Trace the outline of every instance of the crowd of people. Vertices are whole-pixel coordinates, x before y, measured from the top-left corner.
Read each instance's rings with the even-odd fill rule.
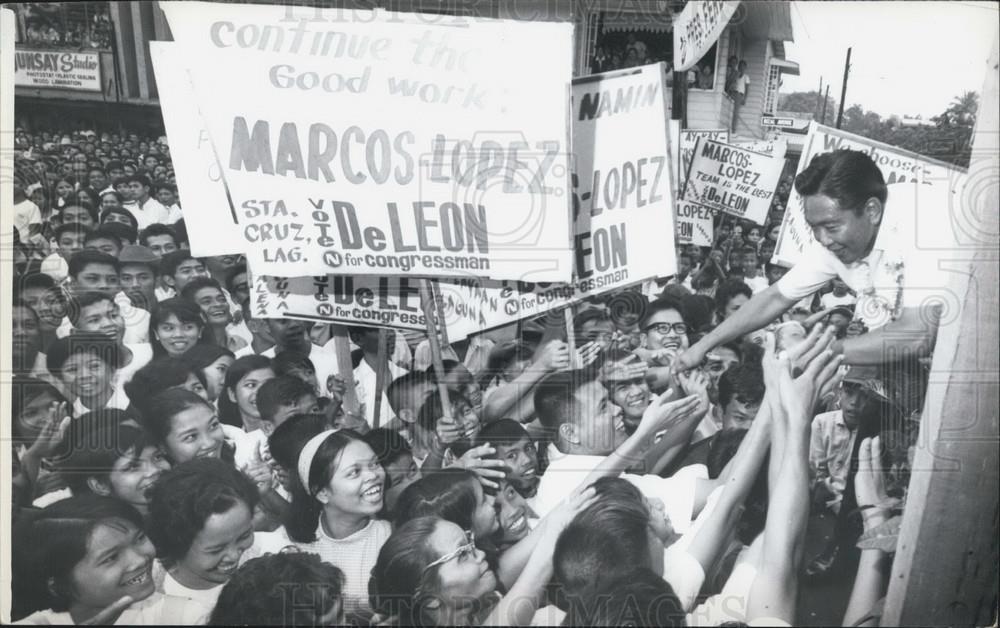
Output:
[[[31,46],[44,47],[78,48],[84,50],[102,49],[111,50],[114,33],[108,2],[79,2],[68,5],[61,3],[36,2],[34,3],[11,3],[10,7],[19,15],[23,41]]]
[[[921,370],[844,366],[833,345],[870,332],[852,310],[858,296],[839,278],[824,285],[766,324],[707,350],[692,366],[690,354],[755,296],[779,284],[787,269],[770,262],[790,189],[806,181],[784,177],[765,227],[719,216],[713,246],[678,245],[678,274],[577,303],[571,339],[560,316],[547,315],[478,334],[445,347],[441,371],[432,367],[427,336],[350,326],[353,373],[340,372],[328,324],[252,317],[248,271],[243,256],[195,257],[191,253],[166,138],[120,131],[16,130],[15,259],[13,294],[13,618],[31,624],[479,625],[794,625],[800,581],[834,576],[855,582],[843,609],[843,625],[876,625],[872,613],[883,594],[891,556],[884,548],[856,547],[859,535],[885,524],[904,497],[925,378]],[[820,555],[803,557],[807,520],[819,512],[836,519],[836,533]],[[389,373],[385,390],[377,391],[379,370]]]

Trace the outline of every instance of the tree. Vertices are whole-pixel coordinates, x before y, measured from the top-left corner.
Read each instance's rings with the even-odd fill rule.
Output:
[[[939,127],[966,127],[970,128],[974,127],[978,106],[979,97],[977,93],[973,91],[968,91],[952,99],[952,102],[946,110],[938,116],[932,119]]]
[[[822,112],[822,96],[816,91],[808,92],[796,92],[788,94],[780,94],[779,99],[778,110],[792,112],[813,114],[815,119],[822,122],[820,119]],[[827,98],[827,119],[830,120],[836,114],[837,108],[836,102],[831,98]]]

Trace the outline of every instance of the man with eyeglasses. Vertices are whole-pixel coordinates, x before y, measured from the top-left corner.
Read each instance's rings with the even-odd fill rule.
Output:
[[[664,296],[650,303],[640,321],[639,328],[643,335],[642,340],[643,346],[633,352],[649,365],[647,377],[651,389],[655,392],[662,392],[669,386],[672,367],[677,355],[689,347],[688,326],[684,319],[682,303],[672,297]]]
[[[856,314],[873,332],[857,337],[835,340],[832,350],[843,355],[845,364],[872,365],[884,363],[891,355],[893,360],[925,357],[933,350],[943,302],[949,301],[946,291],[949,275],[939,264],[943,251],[955,248],[953,227],[934,216],[947,215],[953,204],[953,193],[946,181],[924,186],[908,181],[887,186],[878,165],[864,152],[843,149],[816,156],[795,179],[795,189],[803,197],[804,217],[817,240],[806,248],[797,264],[771,287],[754,295],[752,299],[678,358],[678,366],[685,370],[699,366],[712,348],[766,326],[831,280],[839,276],[859,297]],[[937,222],[918,231],[916,211]]]

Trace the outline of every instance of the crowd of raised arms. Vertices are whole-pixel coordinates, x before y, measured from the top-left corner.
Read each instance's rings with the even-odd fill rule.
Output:
[[[248,271],[242,255],[192,256],[166,139],[125,132],[16,130],[16,164],[13,304],[13,519],[12,542],[13,619],[32,624],[483,625],[791,625],[806,609],[796,608],[801,581],[833,574],[854,584],[840,618],[845,625],[870,625],[893,557],[881,549],[857,548],[858,536],[883,524],[905,490],[926,373],[882,382],[875,368],[844,367],[829,346],[837,339],[868,333],[853,317],[854,294],[837,281],[794,306],[782,320],[710,351],[699,368],[678,369],[674,358],[785,273],[771,261],[793,178],[783,178],[766,227],[717,217],[713,247],[678,244],[678,273],[574,304],[573,339],[559,313],[492,329],[443,347],[443,370],[433,369],[429,340],[420,333],[349,327],[353,373],[340,371],[329,324],[252,317]],[[837,521],[824,551],[807,555],[807,521],[819,512]],[[386,372],[384,396],[377,401],[378,371]]]

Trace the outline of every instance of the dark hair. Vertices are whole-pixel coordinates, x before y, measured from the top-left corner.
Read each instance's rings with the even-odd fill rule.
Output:
[[[344,449],[352,442],[359,441],[364,442],[363,437],[351,430],[341,430],[329,434],[318,448],[310,466],[308,481],[310,490],[306,493],[301,480],[293,484],[291,505],[285,527],[289,537],[296,542],[307,543],[316,541],[316,530],[323,506],[315,497],[316,493],[330,483],[335,467]],[[297,461],[295,467],[299,467]]]
[[[153,223],[140,231],[138,235],[139,242],[144,246],[148,246],[148,241],[149,237],[166,235],[171,237],[175,245],[178,245],[176,233],[170,226],[160,223]]]
[[[615,581],[609,582],[597,592],[594,602],[585,610],[577,605],[570,605],[570,612],[564,620],[563,625],[572,626],[648,626],[669,627],[686,625],[686,615],[681,603],[669,583],[650,569],[643,567],[634,570]]]
[[[291,417],[276,428],[268,438],[268,448],[274,461],[291,474],[296,482],[299,482],[297,468],[298,457],[303,447],[310,439],[328,428],[326,416],[319,414],[299,414]]]
[[[225,380],[223,393],[219,397],[218,403],[220,420],[225,424],[243,428],[243,424],[238,405],[233,401],[229,399],[228,392],[235,392],[235,388],[246,375],[253,371],[273,367],[270,359],[262,355],[252,354],[237,358],[227,371]]]
[[[614,322],[608,313],[602,308],[592,308],[581,312],[576,315],[573,322],[574,326],[578,334],[580,329],[585,324],[592,321],[614,323]]]
[[[109,365],[113,371],[121,366],[121,356],[117,345],[115,341],[102,333],[94,332],[78,332],[66,337],[57,339],[51,343],[47,349],[46,364],[47,369],[54,377],[60,377],[64,363],[72,356],[79,354],[93,354]]]
[[[136,174],[129,175],[125,178],[128,183],[137,182],[144,186],[149,187],[151,184],[149,178],[145,175],[137,172]]]
[[[464,530],[473,528],[473,518],[478,505],[474,488],[478,483],[477,475],[467,469],[455,467],[447,467],[424,475],[404,489],[398,499],[394,509],[395,520],[394,525],[398,527],[413,519],[428,516],[438,517],[454,523]]]
[[[110,266],[114,268],[116,273],[120,272],[120,266],[119,261],[115,257],[99,251],[84,249],[73,254],[68,261],[68,275],[74,278],[89,265],[94,264],[101,264]]]
[[[427,568],[437,557],[429,541],[442,519],[430,516],[411,519],[395,529],[380,550],[376,563],[372,569],[368,587],[370,605],[381,614],[397,618],[399,626],[409,626],[434,625],[423,613],[432,593],[422,586],[426,579],[436,582],[439,567]]]
[[[286,375],[291,375],[294,370],[308,370],[314,373],[316,372],[315,366],[306,354],[299,351],[291,350],[284,350],[276,354],[272,360],[272,366],[275,374],[279,376]]]
[[[207,287],[214,288],[222,292],[222,287],[214,278],[199,276],[190,280],[181,291],[180,296],[186,300],[196,304],[195,295],[198,291]]]
[[[128,224],[124,224],[120,222],[109,222],[104,224],[99,228],[106,234],[120,240],[125,240],[130,244],[135,244],[137,236],[137,232],[134,226]]]
[[[185,249],[179,249],[164,255],[161,259],[160,266],[161,274],[167,276],[173,276],[176,272],[178,267],[185,262],[193,259],[203,264],[202,260],[193,256],[189,250]]]
[[[125,411],[114,409],[101,409],[74,419],[64,440],[65,454],[58,459],[57,467],[60,475],[74,495],[92,492],[88,480],[94,478],[106,483],[117,460],[126,456],[138,457],[145,448],[154,444],[143,428]]]
[[[671,296],[662,296],[657,299],[649,303],[640,322],[640,329],[644,331],[647,328],[649,319],[659,312],[671,310],[677,311],[680,315],[683,322],[687,323],[687,314],[680,300]]]
[[[154,359],[136,371],[130,380],[124,386],[125,391],[131,402],[143,415],[147,414],[149,402],[160,393],[183,385],[192,374],[205,386],[206,382],[203,373],[193,367],[182,358],[167,356]]]
[[[513,445],[522,440],[526,439],[531,440],[531,436],[521,423],[512,419],[500,419],[488,423],[484,425],[477,436],[476,441],[477,445],[487,443],[494,445],[509,446]]]
[[[698,332],[710,329],[712,320],[712,313],[715,308],[715,304],[712,298],[706,295],[696,294],[690,294],[684,296],[681,301],[683,306],[686,310],[687,316],[686,320],[690,322],[693,331]]]
[[[92,534],[100,524],[121,525],[124,521],[142,530],[143,518],[135,508],[124,502],[113,498],[86,494],[58,501],[21,519],[12,533],[12,582],[14,607],[12,611],[12,618],[39,610],[50,609],[57,612],[68,611],[74,597],[71,582],[73,570],[86,555]]]
[[[166,350],[162,343],[156,340],[156,330],[159,325],[166,321],[169,317],[174,316],[183,324],[196,324],[201,329],[197,343],[212,343],[211,335],[203,333],[206,323],[198,306],[180,297],[173,297],[157,303],[150,313],[148,333],[154,357],[156,358],[168,355]]]
[[[716,289],[715,296],[715,306],[720,315],[725,314],[725,309],[731,299],[739,295],[743,295],[750,299],[753,295],[752,289],[741,279],[726,279],[720,283]]]
[[[226,275],[225,284],[228,292],[233,292],[233,287],[235,282],[235,278],[239,275],[248,273],[246,264],[237,264],[229,269]]]
[[[436,388],[432,393],[426,398],[417,413],[416,426],[427,434],[434,434],[438,419],[445,415],[444,407],[441,396]],[[448,447],[458,458],[472,447],[471,439],[464,436]],[[460,393],[451,390],[449,396],[454,417],[456,404],[464,404],[472,408],[476,407],[467,397]]]
[[[723,373],[718,382],[719,406],[725,408],[734,398],[739,397],[751,403],[759,403],[763,400],[765,389],[762,371],[757,365],[746,362],[739,365],[733,365]]]
[[[77,208],[84,209],[89,215],[93,223],[98,224],[98,213],[96,208],[90,203],[81,201],[76,197],[83,189],[75,191],[72,196],[72,201],[63,206],[60,211],[60,215],[68,209],[73,208]]]
[[[211,409],[214,413],[214,407],[208,402],[193,392],[179,388],[170,388],[159,393],[150,399],[146,404],[146,410],[142,415],[142,424],[157,444],[162,445],[170,433],[173,417],[190,408],[202,406]]]
[[[579,613],[591,612],[591,603],[596,597],[596,593],[612,582],[619,580],[637,567],[649,567],[650,556],[648,527],[650,515],[640,490],[623,478],[605,477],[592,483],[598,497],[591,506],[580,512],[559,536],[553,552],[553,580],[557,584],[556,603],[564,611]]]
[[[316,626],[321,618],[331,610],[334,604],[341,604],[344,585],[344,575],[341,570],[314,554],[303,552],[290,552],[264,555],[250,560],[243,564],[223,587],[206,625],[227,626],[239,625],[266,626]]]
[[[312,396],[316,395],[314,388],[297,377],[285,375],[273,378],[263,383],[258,389],[256,402],[261,419],[269,423],[273,422],[274,418],[280,407],[294,405],[298,400],[307,395]]]
[[[106,293],[94,291],[88,291],[73,295],[69,300],[67,311],[67,315],[74,328],[77,327],[83,308],[105,301],[115,304],[114,298]]]
[[[78,223],[64,223],[55,228],[54,233],[54,238],[57,243],[65,233],[72,232],[78,234],[83,234],[85,235],[93,230],[91,227]]]
[[[250,479],[231,465],[221,460],[197,458],[179,465],[162,475],[151,491],[149,535],[157,549],[157,556],[168,563],[179,560],[188,552],[196,536],[203,528],[207,519],[213,515],[227,512],[242,501],[252,514],[259,500],[258,490]]]
[[[574,395],[576,390],[593,379],[583,370],[564,372],[555,372],[548,375],[536,385],[533,398],[535,411],[541,424],[548,432],[552,433],[574,413],[575,399]]]
[[[44,381],[24,375],[14,374],[11,380],[12,435],[16,443],[25,436],[20,431],[20,423],[19,418],[27,404],[31,401],[43,395],[48,395],[58,402],[66,402],[61,392],[54,386]],[[33,443],[29,442],[25,446],[29,446]]]
[[[424,371],[414,370],[403,375],[390,382],[386,388],[385,394],[390,406],[394,413],[398,414],[403,410],[407,408],[401,407],[405,397],[412,391],[418,387],[423,386],[430,386],[432,382],[432,377],[428,372]],[[416,414],[421,408],[409,408]]]
[[[103,225],[109,215],[114,214],[125,216],[128,218],[131,225],[136,228],[138,234],[138,222],[134,215],[126,208],[120,206],[118,207],[114,207],[103,210],[100,215],[100,221]],[[123,201],[122,195],[115,191],[108,191],[101,195],[102,197],[107,194],[114,194],[120,203]]]
[[[853,210],[859,217],[863,212],[865,203],[871,198],[876,198],[883,206],[887,198],[887,188],[881,171],[874,161],[864,152],[846,149],[840,149],[835,151],[816,155],[810,162],[807,168],[795,176],[794,187],[802,197],[817,195],[823,195],[835,200],[842,210]]]
[[[217,344],[198,343],[186,351],[180,358],[185,363],[197,374],[209,366],[222,357],[226,357],[235,358],[235,354],[230,350]]]
[[[399,432],[386,428],[375,428],[364,435],[364,439],[373,450],[380,464],[383,468],[394,463],[401,457],[405,455],[412,455],[412,448]],[[387,490],[392,487],[391,478],[386,474],[384,489]]]
[[[520,341],[513,340],[495,345],[490,352],[487,365],[487,372],[498,376],[502,370],[517,361],[530,361],[533,357],[533,351],[527,343]]]
[[[102,225],[85,235],[84,244],[88,243],[94,240],[101,239],[108,239],[113,240],[120,250],[122,246],[118,235],[109,230],[109,225]],[[122,224],[120,223],[110,223],[113,224]]]

